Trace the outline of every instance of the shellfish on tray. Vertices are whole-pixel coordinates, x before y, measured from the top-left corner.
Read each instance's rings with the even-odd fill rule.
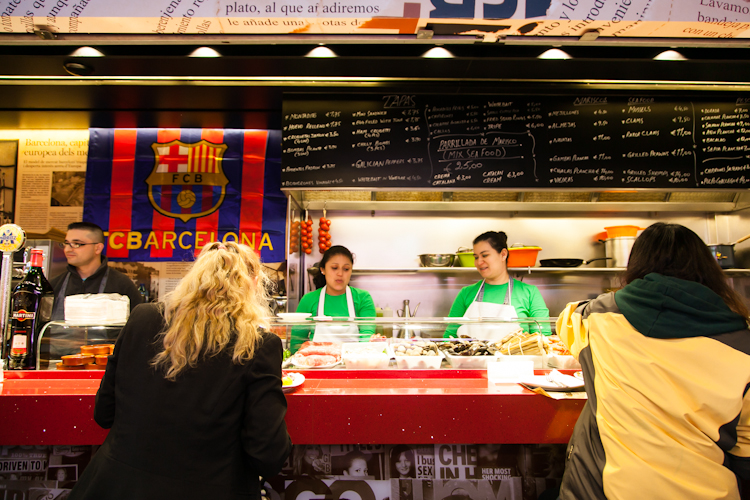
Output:
[[[461,339],[459,340],[448,340],[441,342],[438,346],[445,354],[453,356],[493,356],[498,349],[492,343],[482,340],[471,340]]]

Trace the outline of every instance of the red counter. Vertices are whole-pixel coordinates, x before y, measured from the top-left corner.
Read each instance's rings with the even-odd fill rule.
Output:
[[[288,404],[287,423],[294,444],[368,444],[391,443],[420,444],[433,443],[456,444],[489,443],[567,443],[585,400],[554,400],[531,392],[515,384],[489,385],[484,370],[442,370],[391,370],[373,371],[317,370],[300,371],[306,378],[304,384],[287,395]],[[92,418],[95,395],[103,372],[35,371],[6,372],[0,395],[0,445],[102,444],[107,432],[96,425]]]

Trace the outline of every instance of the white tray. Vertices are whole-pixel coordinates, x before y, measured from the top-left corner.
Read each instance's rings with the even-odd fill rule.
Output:
[[[486,369],[488,360],[495,360],[495,357],[490,355],[476,356],[463,356],[444,353],[452,368],[461,369]]]

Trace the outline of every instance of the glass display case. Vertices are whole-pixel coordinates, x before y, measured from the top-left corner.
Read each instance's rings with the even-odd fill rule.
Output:
[[[94,325],[85,325],[61,321],[51,321],[44,326],[40,334],[40,339],[38,343],[37,362],[37,370],[56,369],[57,363],[61,361],[62,356],[77,354],[81,352],[81,346],[93,344],[114,344],[125,323],[113,323]]]
[[[565,369],[581,369],[579,364],[553,334],[556,318],[476,319],[440,317],[384,318],[314,317],[291,313],[272,319],[272,330],[283,339],[288,354],[283,367],[293,369],[407,369],[487,369],[487,361],[502,361],[512,359],[532,360],[536,369],[554,368]]]

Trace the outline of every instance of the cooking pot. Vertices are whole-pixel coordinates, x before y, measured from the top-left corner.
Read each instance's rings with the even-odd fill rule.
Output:
[[[577,267],[583,264],[588,264],[594,261],[602,260],[606,260],[609,258],[605,257],[606,258],[597,258],[586,261],[582,259],[542,259],[539,261],[541,267],[553,267],[568,268]]]
[[[636,238],[631,236],[629,237],[622,236],[622,237],[609,238],[604,240],[605,250],[605,254],[607,258],[607,266],[612,268],[627,267],[629,256]]]
[[[750,238],[750,234],[743,237],[730,244],[726,244],[708,245],[710,252],[717,261],[722,269],[728,269],[736,267],[734,252],[734,246],[739,243],[744,241]]]

